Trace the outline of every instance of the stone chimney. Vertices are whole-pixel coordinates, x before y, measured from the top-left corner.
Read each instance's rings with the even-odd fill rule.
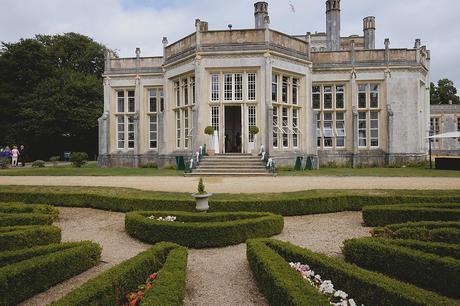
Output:
[[[266,2],[256,2],[254,5],[255,26],[256,29],[263,29],[267,27],[269,23],[266,22],[269,20],[268,9],[268,3]]]
[[[369,16],[363,19],[364,43],[364,48],[367,49],[375,49],[375,36],[376,26],[375,17],[373,16]]]
[[[337,51],[341,49],[340,32],[340,0],[326,0],[326,23],[327,45],[327,51]]]

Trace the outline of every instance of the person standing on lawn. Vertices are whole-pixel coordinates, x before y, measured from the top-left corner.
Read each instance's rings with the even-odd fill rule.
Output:
[[[12,162],[12,167],[17,167],[19,155],[19,149],[18,151],[17,146],[14,146],[12,152],[11,150]]]
[[[26,153],[24,145],[21,145],[19,149],[19,160],[18,160],[21,164],[22,167],[26,166],[25,165],[26,159],[26,155],[25,155]]]

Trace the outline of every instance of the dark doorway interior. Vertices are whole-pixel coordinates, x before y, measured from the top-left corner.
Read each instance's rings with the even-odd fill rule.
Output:
[[[241,153],[241,147],[242,141],[241,132],[242,128],[241,119],[241,106],[226,106],[225,109],[225,153]]]

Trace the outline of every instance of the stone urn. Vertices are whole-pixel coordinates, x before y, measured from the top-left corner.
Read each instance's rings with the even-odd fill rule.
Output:
[[[194,197],[196,201],[196,210],[200,212],[205,212],[209,210],[209,207],[208,198],[212,196],[212,193],[198,194],[197,192],[196,194],[192,194],[192,197]]]

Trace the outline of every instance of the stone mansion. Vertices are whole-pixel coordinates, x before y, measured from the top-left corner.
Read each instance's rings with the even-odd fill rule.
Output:
[[[430,125],[430,53],[418,38],[412,48],[390,48],[390,39],[385,39],[383,48],[376,48],[374,16],[363,19],[363,35],[340,36],[340,0],[327,0],[326,5],[326,32],[290,35],[271,29],[267,2],[254,3],[255,29],[239,29],[209,30],[207,21],[195,20],[196,30],[191,34],[171,44],[163,37],[163,55],[156,57],[141,57],[139,48],[134,58],[117,58],[110,50],[106,51],[104,82],[104,112],[99,121],[99,162],[101,166],[119,166],[138,167],[148,163],[155,163],[161,166],[175,162],[175,157],[181,155],[187,158],[203,144],[209,145],[209,136],[204,133],[206,126],[212,126],[217,133],[216,151],[220,153],[252,153],[263,144],[266,151],[279,164],[293,164],[297,156],[318,156],[320,165],[335,164],[355,167],[407,162],[426,158]],[[260,132],[254,135],[250,133],[250,126],[257,126]]]

